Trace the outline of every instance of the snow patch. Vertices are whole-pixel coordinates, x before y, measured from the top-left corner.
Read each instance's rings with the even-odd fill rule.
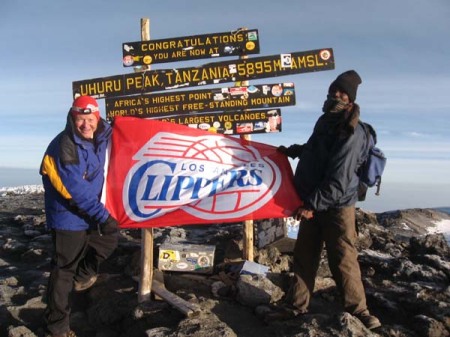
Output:
[[[443,220],[432,222],[437,226],[433,227],[428,227],[427,230],[429,234],[433,234],[442,233],[446,239],[447,242],[450,246],[450,220],[446,219],[443,219]]]
[[[364,249],[364,252],[365,254],[374,258],[377,258],[381,260],[391,260],[393,257],[389,254],[384,253],[372,250],[373,249]]]
[[[0,187],[0,196],[4,196],[8,194],[28,194],[43,193],[44,191],[43,185],[23,185],[25,186],[11,187]]]
[[[399,224],[403,227],[401,229],[409,231],[413,231],[412,230],[406,223],[403,222]]]

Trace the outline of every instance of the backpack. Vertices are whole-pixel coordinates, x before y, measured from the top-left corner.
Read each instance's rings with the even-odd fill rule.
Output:
[[[365,154],[363,163],[360,166],[357,173],[360,179],[358,190],[358,201],[364,201],[366,196],[367,190],[370,187],[376,186],[377,188],[375,194],[379,196],[380,192],[381,179],[387,160],[382,150],[376,147],[377,139],[376,133],[373,127],[369,123],[360,122],[366,134],[368,141],[367,149]]]

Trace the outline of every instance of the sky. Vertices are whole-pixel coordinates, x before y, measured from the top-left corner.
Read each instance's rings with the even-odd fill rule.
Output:
[[[41,183],[37,173],[43,153],[51,139],[64,128],[66,115],[72,101],[72,81],[130,73],[134,70],[122,66],[122,43],[140,40],[140,18],[149,18],[151,40],[231,31],[243,27],[259,30],[260,54],[253,57],[326,48],[334,48],[335,70],[255,80],[251,84],[294,82],[296,89],[296,106],[282,108],[282,133],[250,136],[252,140],[279,146],[306,142],[318,117],[330,83],[341,73],[350,69],[356,70],[362,78],[356,101],[361,106],[361,118],[374,126],[378,134],[378,145],[388,158],[380,196],[374,196],[374,190],[370,189],[368,199],[360,207],[377,211],[417,207],[450,207],[450,102],[449,96],[450,82],[450,2],[446,0],[381,0],[377,1],[345,0],[338,2],[332,0],[306,1],[231,0],[224,2],[205,0],[126,1],[106,0],[77,1],[27,0],[2,0],[0,4],[0,38],[2,49],[0,71],[0,185]],[[154,65],[151,69],[160,69],[198,65],[212,60],[194,61]],[[214,62],[231,58],[215,58]]]

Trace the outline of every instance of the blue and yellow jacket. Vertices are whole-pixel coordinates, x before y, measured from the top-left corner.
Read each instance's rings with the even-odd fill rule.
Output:
[[[87,230],[108,219],[109,213],[101,202],[100,199],[104,181],[104,170],[107,146],[112,130],[111,126],[105,121],[101,119],[93,140],[89,141],[77,136],[72,119],[69,113],[65,130],[60,133],[50,143],[43,157],[40,170],[45,191],[45,206],[47,227],[62,230]]]

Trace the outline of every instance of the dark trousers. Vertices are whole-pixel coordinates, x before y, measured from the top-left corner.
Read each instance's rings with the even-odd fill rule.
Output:
[[[110,256],[116,248],[118,243],[118,238],[117,234],[100,236],[97,231],[82,231],[52,230],[52,237],[54,250],[52,260],[52,268],[47,289],[47,307],[44,314],[44,319],[48,332],[55,334],[62,334],[70,330],[69,318],[70,312],[70,295],[72,291],[74,279],[81,282],[89,279],[92,276],[98,273],[100,264]]]
[[[355,206],[333,209],[321,212],[315,212],[312,220],[302,220],[299,231],[294,251],[294,281],[288,295],[288,300],[301,311],[307,311],[314,289],[316,276],[320,261],[321,254],[324,243],[327,251],[329,266],[337,286],[343,297],[344,309],[352,314],[358,314],[367,310],[365,291],[362,282],[359,264],[357,260],[358,254],[355,244],[357,237],[355,221]]]

